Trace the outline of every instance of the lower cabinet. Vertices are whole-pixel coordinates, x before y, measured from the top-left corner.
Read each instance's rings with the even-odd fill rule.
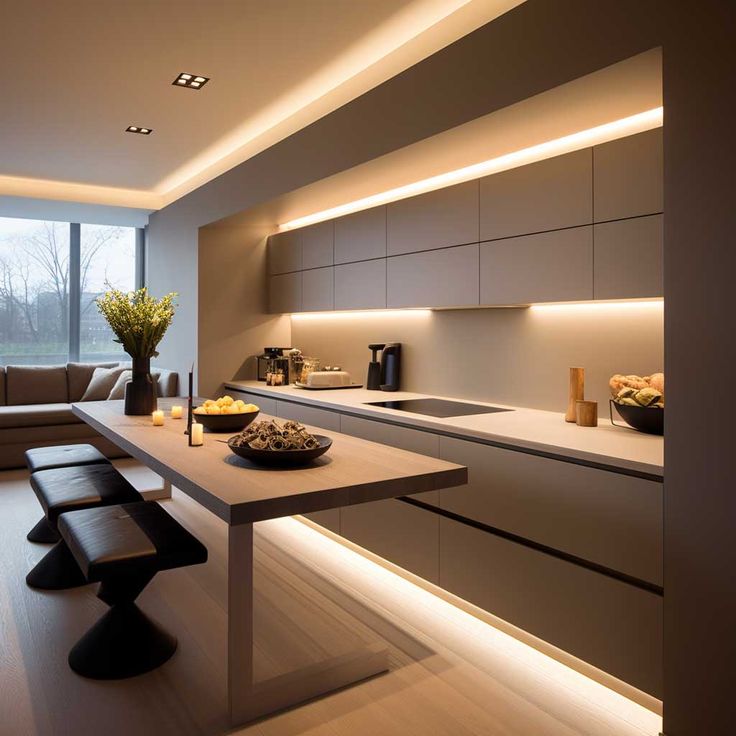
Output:
[[[341,535],[359,545],[405,569],[435,584],[439,581],[438,559],[439,553],[439,517],[430,511],[416,507],[395,499],[390,499],[341,508]],[[341,415],[341,431],[345,434],[434,457],[439,455],[439,437],[429,433],[351,416]],[[435,506],[439,505],[439,490],[417,494],[413,497]]]
[[[241,399],[247,403],[252,403],[259,407],[260,411],[259,420],[263,414],[272,417],[276,417],[277,403],[275,399],[258,394],[247,392],[238,391],[233,389],[226,389],[224,392],[236,399]]]
[[[440,586],[452,593],[656,697],[662,698],[662,597],[630,585],[447,518],[440,518]]]
[[[277,400],[276,405],[276,416],[282,419],[293,420],[329,431],[340,432],[340,417],[338,413],[285,401]],[[340,533],[340,509],[328,509],[322,511],[312,512],[304,515],[310,520],[336,533]]]

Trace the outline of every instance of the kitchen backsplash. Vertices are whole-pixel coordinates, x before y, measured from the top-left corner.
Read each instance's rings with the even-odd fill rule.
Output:
[[[647,374],[663,369],[663,304],[658,302],[583,305],[560,305],[522,309],[495,309],[419,312],[361,313],[354,315],[292,317],[292,344],[326,364],[339,365],[352,373],[356,381],[364,382],[370,355],[369,342],[402,342],[402,388],[406,390],[564,412],[567,402],[568,366],[583,366],[586,370],[586,398],[599,401],[599,415],[608,416],[608,378],[615,373]]]

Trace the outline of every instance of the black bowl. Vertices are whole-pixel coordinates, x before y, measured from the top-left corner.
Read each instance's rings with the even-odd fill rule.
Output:
[[[246,446],[235,446],[231,443],[236,437],[231,437],[228,441],[228,445],[231,451],[237,455],[258,464],[275,467],[293,467],[305,465],[327,452],[332,444],[332,439],[326,436],[318,435],[313,435],[319,443],[319,448],[283,450],[256,449]]]
[[[217,433],[230,433],[240,431],[252,423],[260,412],[256,411],[236,414],[192,414],[192,418],[203,425],[208,432]]]
[[[641,432],[657,435],[664,435],[664,409],[660,408],[633,406],[625,404],[621,404],[611,399],[610,406],[615,408],[622,419],[632,428]],[[616,426],[613,416],[611,407],[611,423]]]

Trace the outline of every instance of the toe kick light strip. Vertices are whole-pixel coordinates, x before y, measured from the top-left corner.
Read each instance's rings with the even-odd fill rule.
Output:
[[[415,182],[295,219],[279,225],[279,232],[294,229],[420,194],[549,158],[623,137],[659,127],[663,124],[663,107],[658,107],[650,110],[500,156],[475,164]]]

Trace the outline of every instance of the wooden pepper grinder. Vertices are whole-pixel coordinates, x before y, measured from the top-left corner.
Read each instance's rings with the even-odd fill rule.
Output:
[[[569,395],[568,406],[565,418],[565,422],[576,422],[576,402],[584,399],[584,368],[578,367],[571,367],[569,370]]]

